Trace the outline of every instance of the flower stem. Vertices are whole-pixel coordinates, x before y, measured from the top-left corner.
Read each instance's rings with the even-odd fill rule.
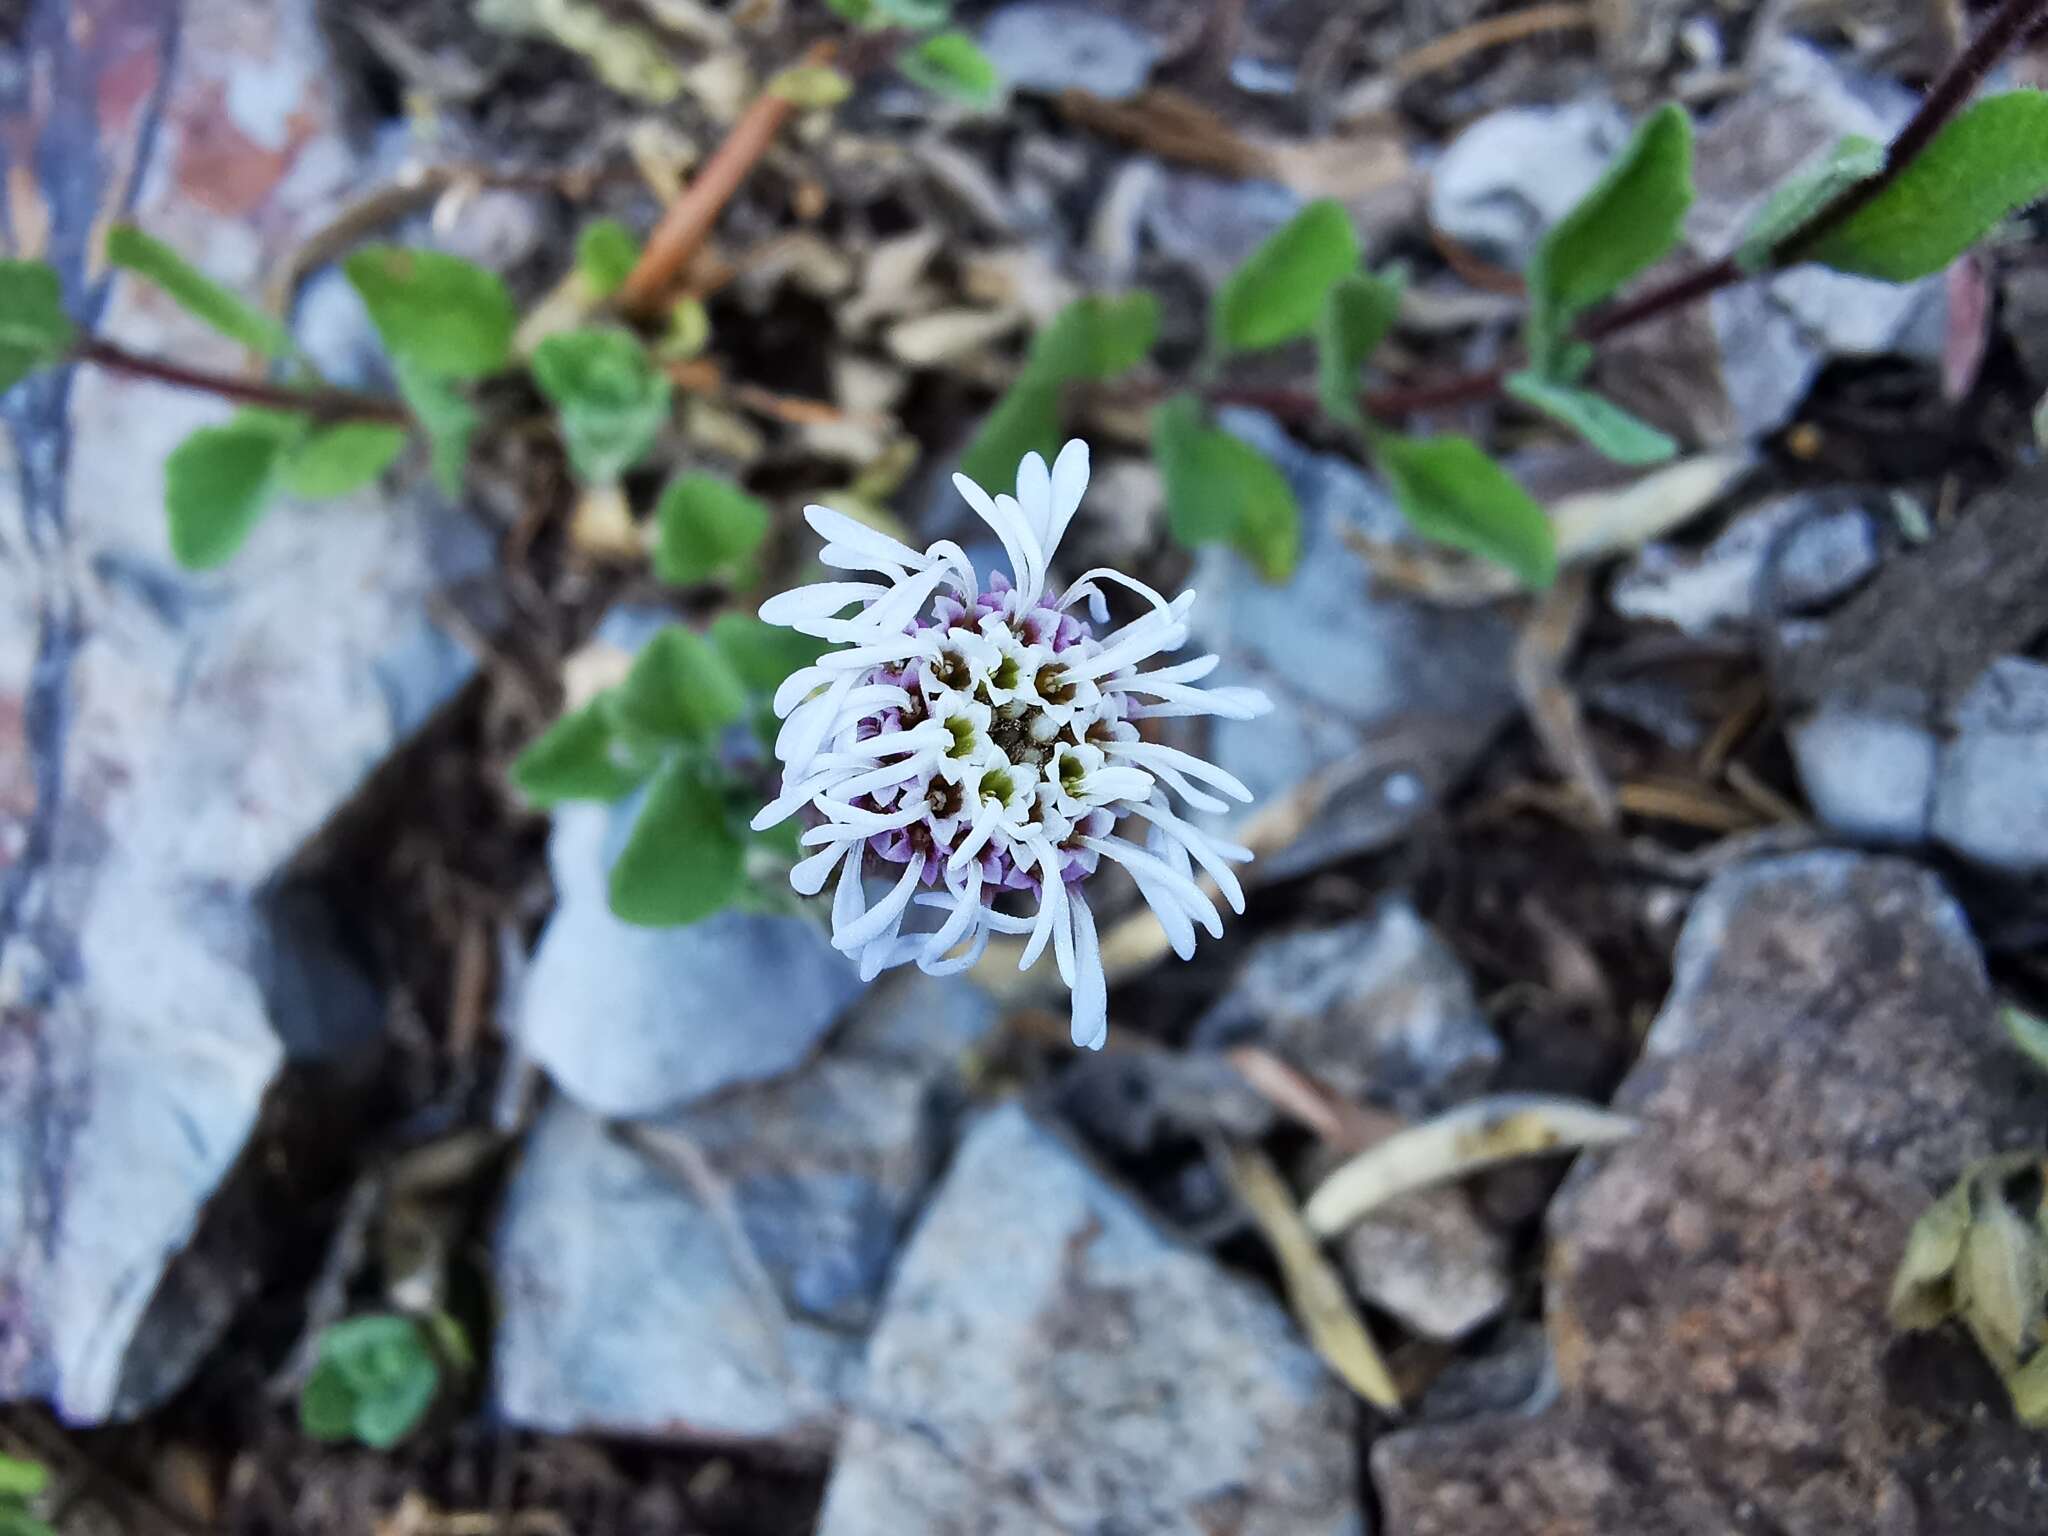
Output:
[[[196,368],[162,358],[135,353],[101,337],[86,337],[71,350],[72,360],[173,387],[203,392],[243,405],[302,413],[322,422],[371,421],[409,428],[414,422],[409,412],[397,401],[346,390],[324,387],[302,389]]]

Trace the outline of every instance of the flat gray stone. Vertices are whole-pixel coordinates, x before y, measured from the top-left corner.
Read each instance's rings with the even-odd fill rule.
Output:
[[[526,1049],[564,1091],[598,1115],[652,1115],[735,1086],[779,1076],[801,1063],[860,989],[856,967],[832,948],[824,929],[810,917],[727,911],[686,927],[661,929],[626,924],[610,912],[605,874],[630,830],[637,799],[612,806],[577,804],[557,808],[548,851],[558,902],[536,948],[518,1008],[516,1028]]]
[[[2013,1422],[1999,1382],[1959,1331],[1902,1338],[1885,1315],[1891,1279],[1915,1219],[1973,1160],[2039,1142],[2048,1084],[2024,1071],[1998,1026],[1984,967],[1961,910],[1932,875],[1902,861],[1823,852],[1735,868],[1702,893],[1679,941],[1672,992],[1616,1104],[1646,1121],[1643,1135],[1576,1168],[1552,1210],[1546,1305],[1562,1400],[1545,1414],[1397,1433],[1375,1444],[1371,1460],[1389,1529],[1410,1536],[1720,1536],[1736,1531],[1901,1536],[2018,1536],[2048,1527],[2048,1443]]]
[[[1159,40],[1146,31],[1092,5],[1033,2],[1003,6],[981,27],[981,46],[998,64],[1005,82],[1015,88],[1052,93],[1078,89],[1109,100],[1124,100],[1142,91],[1162,51]]]
[[[202,1217],[238,1162],[285,1054],[325,1055],[375,1034],[379,1001],[333,941],[331,918],[279,882],[295,855],[469,669],[467,658],[428,622],[429,593],[488,568],[491,546],[478,527],[415,493],[273,509],[230,565],[208,576],[183,573],[170,557],[163,510],[162,465],[186,433],[230,418],[219,401],[93,371],[29,380],[0,402],[7,430],[0,495],[0,1288],[0,1398],[43,1397],[72,1423],[133,1415],[173,1391],[229,1321],[246,1282],[245,1258],[203,1238]],[[125,280],[88,287],[85,261],[99,223],[119,213],[136,145],[147,150],[132,216],[228,285],[250,293],[271,264],[360,190],[309,0],[267,7],[261,26],[230,0],[188,0],[119,27],[36,28],[39,91],[5,108],[5,135],[22,149],[12,193],[17,232],[43,221],[75,315],[129,347],[227,371],[243,366],[242,350],[192,323],[160,294]],[[178,73],[161,99],[153,85],[171,57]],[[62,188],[47,204],[34,176]]]
[[[501,1312],[492,1361],[494,1410],[508,1422],[541,1431],[824,1445],[856,1375],[862,1331],[871,1320],[902,1233],[943,1149],[956,1061],[995,1021],[995,1008],[968,983],[906,975],[877,986],[832,1044],[797,1074],[638,1125],[638,1144],[571,1102],[559,1099],[543,1114],[508,1188],[497,1237],[495,1269]],[[693,1157],[710,1173],[730,1212],[705,1205],[687,1175]]]
[[[1623,616],[1667,622],[1692,637],[1747,630],[1755,623],[1813,610],[1847,593],[1877,568],[1883,554],[1877,517],[1851,497],[1828,493],[1801,493],[1772,499],[1742,514],[1701,551],[1661,543],[1650,544],[1631,559],[1610,588],[1610,602]]]
[[[1377,1103],[1409,1117],[1425,1116],[1482,1091],[1501,1059],[1501,1045],[1479,1007],[1464,966],[1403,897],[1390,897],[1362,920],[1261,939],[1234,984],[1195,1025],[1194,1043],[1216,1049],[1246,1041],[1262,1044],[1348,1101]]]
[[[1489,114],[1458,134],[1432,169],[1428,209],[1432,225],[1480,259],[1518,272],[1526,266],[1546,231],[1562,219],[1599,180],[1612,160],[1628,142],[1632,126],[1628,116],[1614,101],[1594,98],[1557,106],[1515,106]]]
[[[1957,706],[1952,729],[1940,746],[1941,776],[1930,829],[1937,840],[1975,862],[2013,874],[2026,876],[2048,869],[2048,666],[2024,657],[2005,657],[1993,663]]]
[[[1020,1106],[991,1110],[972,1129],[904,1254],[868,1351],[865,1395],[842,1443],[819,1523],[820,1536],[1040,1536],[1048,1530],[1254,1536],[1363,1536],[1363,1516],[1355,1495],[1351,1405],[1267,1293],[1165,1237],[1143,1213]]]
[[[1239,777],[1255,796],[1252,806],[1213,823],[1230,832],[1295,792],[1314,795],[1320,807],[1293,846],[1261,862],[1262,877],[1279,878],[1394,841],[1431,807],[1517,707],[1509,670],[1512,628],[1495,609],[1447,609],[1373,589],[1371,567],[1345,537],[1347,527],[1386,541],[1410,537],[1388,495],[1352,462],[1301,447],[1267,416],[1229,409],[1220,418],[1229,429],[1270,456],[1290,481],[1302,513],[1303,555],[1294,576],[1282,586],[1267,583],[1236,553],[1212,547],[1201,554],[1188,585],[1198,592],[1189,651],[1214,650],[1224,659],[1213,680],[1262,687],[1277,709],[1256,722],[1214,721],[1200,742],[1207,756]]]
[[[1348,1231],[1338,1247],[1345,1271],[1358,1293],[1421,1337],[1439,1342],[1457,1342],[1498,1318],[1512,1301],[1513,1283],[1506,1240],[1481,1222],[1463,1191],[1453,1188],[1414,1193],[1381,1207]]]

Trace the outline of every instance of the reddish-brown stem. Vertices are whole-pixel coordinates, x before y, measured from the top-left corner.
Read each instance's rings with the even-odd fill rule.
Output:
[[[768,90],[756,98],[745,110],[679,198],[665,212],[620,291],[619,302],[628,311],[647,311],[655,306],[706,241],[720,213],[765,154],[795,109],[790,101]],[[801,63],[806,67],[830,64],[838,51],[832,42],[820,42],[807,51]]]
[[[328,387],[301,389],[187,366],[170,360],[133,353],[103,338],[87,337],[71,350],[73,360],[177,388],[204,392],[243,405],[301,413],[323,422],[350,421],[381,422],[403,427],[412,426],[412,415],[397,401]]]
[[[1995,65],[2038,26],[2048,22],[2048,0],[2009,0],[1933,85],[1914,115],[1891,143],[1882,171],[1847,190],[1778,242],[1763,267],[1773,269],[1797,264],[1824,237],[1887,190],[1967,102]],[[1576,325],[1575,336],[1591,344],[1702,300],[1757,275],[1729,257],[1681,275],[1628,300],[1599,309]],[[1509,369],[1500,369],[1364,393],[1359,403],[1367,415],[1383,420],[1489,399],[1503,388]],[[1317,403],[1305,391],[1228,389],[1209,390],[1207,398],[1219,403],[1258,404],[1284,418],[1305,419],[1314,415]]]

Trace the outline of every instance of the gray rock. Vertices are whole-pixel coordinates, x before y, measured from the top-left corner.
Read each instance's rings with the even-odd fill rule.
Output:
[[[1941,744],[1941,781],[1934,805],[1931,831],[1937,840],[1977,863],[2022,876],[2048,869],[2048,666],[2018,656],[1996,661],[1958,705],[1951,730]]]
[[[1907,717],[1861,706],[1825,707],[1790,726],[1788,741],[1806,796],[1823,824],[1857,841],[1886,846],[1907,846],[1924,840],[1929,831],[1940,772],[1941,745],[1931,730]]]
[[[1422,922],[1406,899],[1394,896],[1362,920],[1261,939],[1237,981],[1195,1026],[1195,1043],[1212,1048],[1256,1040],[1351,1102],[1375,1102],[1408,1116],[1425,1116],[1482,1090],[1501,1058],[1501,1045],[1476,1001],[1467,972],[1442,940]]]
[[[1882,556],[1879,521],[1866,508],[1842,496],[1803,493],[1776,498],[1740,516],[1703,550],[1693,551],[1662,543],[1649,545],[1630,561],[1609,589],[1612,606],[1628,617],[1663,621],[1697,638],[1728,630],[1745,631],[1755,622],[1814,610],[1847,593],[1876,569]]]
[[[92,371],[28,381],[0,403],[13,462],[0,487],[0,1012],[0,1397],[46,1397],[72,1423],[134,1415],[175,1389],[229,1321],[246,1282],[246,1256],[203,1235],[254,1188],[234,1173],[287,1048],[316,1057],[377,1030],[379,999],[334,943],[331,917],[282,882],[295,856],[468,668],[425,624],[430,592],[489,567],[490,543],[470,521],[413,496],[274,508],[225,570],[191,576],[171,560],[163,511],[162,465],[181,437],[231,414],[219,401]],[[86,253],[131,184],[144,189],[132,215],[226,284],[250,292],[268,267],[359,190],[308,0],[271,7],[258,29],[228,0],[197,0],[132,27],[36,34],[67,41],[35,64],[50,90],[9,100],[0,130],[23,149],[16,215],[47,222],[48,248],[78,317],[136,350],[232,371],[242,351],[198,327],[157,292],[125,280],[90,286]],[[161,95],[152,84],[173,56],[178,75]]]
[[[1489,114],[1465,130],[1450,145],[1432,170],[1429,204],[1430,223],[1481,259],[1518,271],[1525,267],[1545,232],[1565,216],[1596,183],[1630,136],[1630,118],[1613,101],[1595,98],[1558,106],[1513,107]]]
[[[1398,1319],[1416,1335],[1439,1342],[1457,1342],[1499,1317],[1513,1298],[1507,1246],[1502,1237],[1481,1222],[1461,1190],[1445,1189],[1409,1195],[1378,1209],[1347,1233],[1339,1246],[1346,1274],[1362,1296]]]
[[[570,805],[557,809],[548,851],[558,902],[536,949],[517,1011],[517,1029],[523,1045],[563,1090],[599,1115],[651,1115],[740,1084],[773,1078],[800,1064],[859,990],[858,972],[810,917],[727,911],[683,928],[655,929],[625,923],[610,912],[605,872],[629,833],[638,800],[614,806]]]
[[[968,984],[908,975],[875,988],[827,1051],[794,1075],[618,1132],[566,1100],[545,1112],[508,1189],[495,1248],[501,1316],[493,1358],[493,1408],[509,1422],[539,1430],[697,1439],[823,1443],[858,1367],[859,1333],[870,1322],[900,1237],[942,1150],[956,1059],[994,1023],[994,1007]],[[689,1175],[696,1159],[729,1209],[705,1205]]]
[[[1387,541],[1410,537],[1396,507],[1378,485],[1347,459],[1307,451],[1260,413],[1230,409],[1221,416],[1228,428],[1270,456],[1288,479],[1302,509],[1303,555],[1295,575],[1284,585],[1267,584],[1240,556],[1219,548],[1205,549],[1188,584],[1198,592],[1191,645],[1221,654],[1217,683],[1249,683],[1265,689],[1277,706],[1273,714],[1254,722],[1214,722],[1201,744],[1209,757],[1238,776],[1255,795],[1252,807],[1217,823],[1229,832],[1297,793],[1317,807],[1295,844],[1261,862],[1262,877],[1280,878],[1392,841],[1426,813],[1516,708],[1508,661],[1514,631],[1491,609],[1448,610],[1373,589],[1371,567],[1346,538],[1347,528]]]
[[[1224,1529],[1246,1536],[1363,1536],[1363,1518],[1354,1493],[1351,1406],[1268,1294],[1168,1239],[1131,1203],[1018,1106],[992,1110],[975,1125],[903,1256],[868,1351],[865,1397],[844,1438],[819,1523],[820,1536],[1037,1536],[1049,1529],[1195,1536]]]
[[[1095,6],[1030,0],[1000,8],[981,28],[981,43],[1010,86],[1049,93],[1078,89],[1111,100],[1129,99],[1143,89],[1162,51],[1159,41],[1149,33]]]
[[[1960,1333],[1900,1339],[1885,1316],[1891,1277],[1914,1219],[1973,1159],[2037,1142],[2048,1089],[2019,1069],[1998,1028],[1983,966],[1961,911],[1932,876],[1903,862],[1823,852],[1736,868],[1702,894],[1678,944],[1673,990],[1617,1103],[1648,1122],[1645,1134],[1576,1170],[1553,1209],[1548,1318],[1563,1400],[1544,1415],[1398,1433],[1376,1444],[1371,1461],[1390,1529],[1415,1536],[1721,1536],[1731,1531],[1912,1533],[1916,1536],[2014,1536],[2048,1525],[2048,1447],[2010,1419],[1997,1382]]]
[[[1294,217],[1304,204],[1299,194],[1275,182],[1231,180],[1200,173],[1167,171],[1143,205],[1143,231],[1164,256],[1194,272],[1210,289],[1220,286],[1266,238]]]
[[[1556,1382],[1549,1341],[1541,1325],[1517,1320],[1505,1326],[1478,1352],[1461,1352],[1428,1384],[1412,1412],[1417,1423],[1449,1424],[1482,1417],[1542,1411],[1554,1399]]]

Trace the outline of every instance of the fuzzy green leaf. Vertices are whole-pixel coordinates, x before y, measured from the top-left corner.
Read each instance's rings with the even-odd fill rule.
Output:
[[[64,311],[60,283],[56,271],[44,262],[0,260],[0,393],[4,393],[30,372],[63,360],[75,337],[75,329]]]
[[[1574,386],[1551,381],[1524,370],[1509,377],[1505,388],[1514,398],[1578,433],[1587,443],[1608,458],[1625,465],[1644,466],[1665,462],[1677,453],[1677,443],[1667,435],[1602,396]]]
[[[436,251],[373,245],[352,253],[344,264],[345,274],[362,298],[386,348],[398,364],[445,378],[475,378],[498,371],[508,363],[517,316],[513,301],[497,275],[464,260]]]
[[[1092,296],[1069,303],[1034,339],[1026,365],[1027,376],[1045,382],[1110,379],[1141,363],[1157,339],[1160,312],[1157,298],[1141,290],[1122,297]]]
[[[1546,587],[1556,576],[1557,554],[1553,529],[1544,511],[1513,478],[1471,440],[1460,436],[1406,438],[1388,435],[1374,442],[1374,455],[1410,525],[1427,538],[1494,560],[1532,587]]]
[[[744,884],[744,840],[736,833],[721,785],[701,765],[679,757],[668,762],[653,780],[625,845],[609,872],[610,909],[624,921],[645,926],[670,926],[700,921],[733,902]]]
[[[1885,148],[1872,139],[1852,134],[1842,139],[1815,168],[1795,175],[1776,190],[1753,221],[1736,255],[1737,264],[1746,272],[1759,272],[1769,265],[1779,244],[1852,186],[1880,172],[1885,162]]]
[[[2039,1229],[2014,1211],[1996,1188],[1986,1191],[1965,1237],[1955,1276],[1964,1321],[2000,1370],[2008,1372],[2032,1345],[2048,1299],[2048,1245]]]
[[[314,501],[344,495],[374,481],[403,451],[407,435],[397,426],[374,422],[344,422],[313,431],[284,457],[278,483],[284,494]]]
[[[291,444],[271,425],[240,420],[227,426],[203,428],[187,436],[171,454],[165,466],[165,496],[171,549],[178,562],[189,569],[206,570],[221,566],[236,552],[256,525],[276,488],[277,471]]]
[[[609,297],[623,286],[639,258],[639,245],[630,231],[616,219],[601,218],[584,227],[578,238],[576,257],[577,268],[594,293],[601,297]]]
[[[985,418],[961,460],[961,472],[983,486],[1002,488],[1013,482],[1017,467],[1027,453],[1037,451],[1050,461],[1060,448],[1061,392],[1060,382],[1026,376],[1018,381]]]
[[[641,651],[625,681],[605,697],[610,722],[629,752],[638,752],[644,744],[707,744],[726,726],[742,717],[746,703],[745,688],[722,653],[703,637],[677,624],[661,630]]]
[[[470,443],[479,422],[478,412],[456,381],[399,362],[395,371],[401,394],[426,433],[429,441],[431,474],[439,488],[451,498],[460,494],[468,459]]]
[[[1281,582],[1291,575],[1300,557],[1300,510],[1286,478],[1263,454],[1234,436],[1208,424],[1196,398],[1182,394],[1155,410],[1152,428],[1154,451],[1164,480],[1170,526],[1177,540],[1190,547],[1213,542],[1228,543],[1245,555],[1268,581]]]
[[[530,804],[545,809],[566,801],[613,801],[632,791],[644,781],[653,764],[645,757],[636,762],[615,744],[607,708],[596,700],[580,709],[563,715],[520,754],[510,769],[511,780]]]
[[[1361,429],[1365,422],[1358,401],[1360,371],[1387,336],[1398,314],[1406,276],[1399,272],[1385,277],[1359,272],[1345,275],[1329,288],[1316,322],[1319,395],[1325,410],[1336,420]]]
[[[863,10],[881,21],[907,29],[921,31],[945,25],[951,18],[952,0],[866,0]],[[840,9],[836,2],[833,8]]]
[[[733,485],[710,474],[695,472],[680,476],[668,485],[656,509],[656,541],[652,563],[660,580],[683,585],[724,577],[741,586],[753,580],[753,559],[770,526],[771,516],[767,505]]]
[[[2009,1037],[2034,1065],[2048,1072],[2048,1022],[2027,1011],[2014,1006],[2006,1006],[2001,1011],[2001,1018]]]
[[[1212,344],[1223,350],[1238,351],[1270,347],[1301,337],[1313,329],[1330,287],[1358,266],[1360,248],[1349,216],[1340,203],[1327,198],[1309,204],[1286,225],[1265,240],[1216,293],[1212,306]]]
[[[0,1499],[25,1500],[39,1497],[47,1486],[49,1478],[47,1469],[39,1462],[0,1454]]]
[[[804,110],[826,109],[839,105],[852,94],[853,83],[845,74],[827,65],[800,65],[777,72],[767,83],[765,90]]]
[[[325,1442],[345,1441],[354,1435],[357,1405],[356,1394],[341,1367],[333,1361],[323,1361],[315,1366],[302,1387],[299,1402],[299,1420],[302,1431],[312,1438]]]
[[[769,696],[793,673],[815,662],[830,647],[828,643],[779,626],[767,624],[749,615],[731,612],[720,615],[711,627],[710,638],[749,693]]]
[[[936,94],[977,109],[988,109],[1001,98],[1001,78],[994,64],[971,37],[964,32],[954,31],[931,36],[907,51],[897,60],[897,67],[910,80]]]
[[[172,248],[130,224],[118,224],[107,233],[106,252],[109,263],[157,285],[193,317],[245,347],[271,358],[281,358],[294,351],[290,333],[278,319],[252,306],[190,264]]]
[[[623,330],[599,327],[568,331],[547,337],[533,350],[532,365],[536,385],[558,408],[571,461],[579,476],[591,484],[610,484],[647,454],[669,417],[671,386],[667,375],[654,366],[638,340]]]
[[[1846,272],[1902,283],[1939,273],[2010,215],[2048,195],[2048,93],[2022,89],[1980,101],[1949,123],[1917,158],[1872,201],[1797,256]]]
[[[1906,1251],[1893,1282],[1888,1311],[1895,1326],[1907,1330],[1925,1330],[1939,1326],[1955,1313],[1954,1275],[1972,1217],[1971,1178],[1965,1177],[1920,1216],[1910,1234]]]
[[[1684,216],[1693,201],[1691,121],[1675,103],[1646,119],[1605,176],[1543,239],[1529,268],[1531,358],[1537,371],[1553,376],[1550,359],[1574,318],[1668,254],[1680,240]]]

